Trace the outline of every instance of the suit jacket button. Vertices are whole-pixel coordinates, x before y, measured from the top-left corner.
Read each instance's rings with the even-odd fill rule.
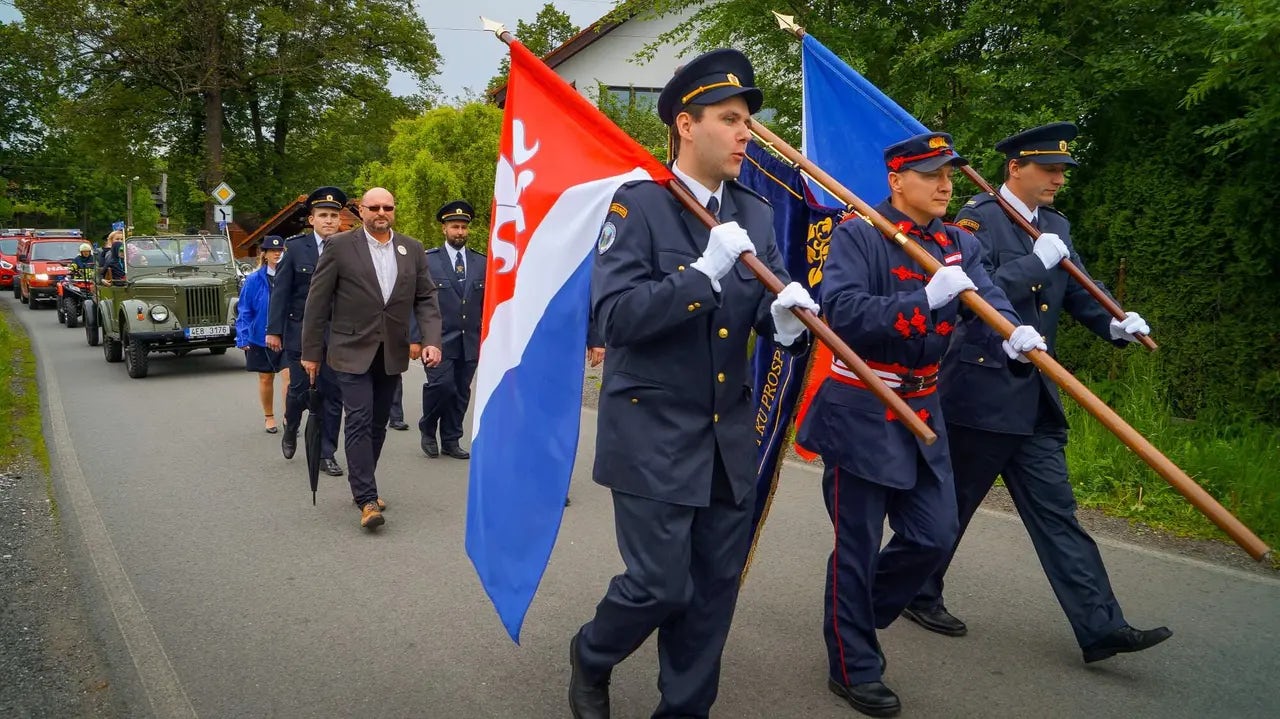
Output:
[[[684,265],[679,265],[677,269],[682,272],[686,269]]]
[[[1041,312],[1046,312],[1050,309],[1049,308],[1048,304],[1041,304],[1040,309]]]
[[[977,361],[979,362],[977,363],[984,363],[985,359],[984,357],[979,357]]]
[[[701,307],[701,303],[699,302],[695,302],[694,305],[695,308],[699,308]]]
[[[690,304],[686,307],[689,312],[693,312],[695,310],[695,306],[694,304]]]
[[[719,417],[718,413],[714,414],[713,415],[713,422],[718,422]]]
[[[729,335],[727,328],[720,328],[718,331],[718,336],[722,339],[726,339]]]
[[[638,398],[634,398],[634,397],[630,400],[632,404],[638,404]]]
[[[717,380],[720,384],[725,382],[726,376],[723,372],[717,374]]]

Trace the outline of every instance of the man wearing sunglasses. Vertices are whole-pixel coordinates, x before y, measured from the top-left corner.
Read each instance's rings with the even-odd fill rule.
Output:
[[[421,358],[429,368],[441,363],[442,320],[434,285],[420,241],[394,232],[395,200],[385,188],[372,188],[364,194],[360,207],[361,227],[333,235],[317,266],[305,307],[302,341],[304,369],[312,379],[319,373],[321,361],[327,361],[335,373],[346,414],[345,446],[349,482],[355,503],[361,510],[360,525],[370,530],[384,524],[385,503],[379,495],[375,474],[386,433],[393,393],[410,360]],[[409,344],[409,317],[412,312],[421,331],[422,343]],[[329,329],[328,348],[324,347],[326,323]]]

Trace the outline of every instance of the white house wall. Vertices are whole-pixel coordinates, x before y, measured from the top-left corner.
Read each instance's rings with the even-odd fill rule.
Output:
[[[598,82],[608,86],[661,88],[669,80],[677,66],[691,59],[691,54],[679,55],[684,46],[667,46],[660,50],[651,61],[639,65],[632,58],[646,45],[655,41],[657,37],[672,29],[692,15],[694,11],[686,11],[680,14],[651,19],[631,19],[558,65],[554,70],[564,79],[573,83],[580,93],[595,102]]]

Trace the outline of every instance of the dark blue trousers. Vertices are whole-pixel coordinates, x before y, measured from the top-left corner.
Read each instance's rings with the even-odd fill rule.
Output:
[[[955,497],[949,477],[938,480],[920,456],[918,480],[913,489],[899,490],[870,482],[828,464],[823,473],[824,499],[835,530],[835,545],[828,564],[824,609],[824,634],[828,651],[830,678],[842,684],[850,685],[881,680],[882,674],[876,630],[886,628],[897,618],[953,545],[957,532]],[[880,549],[886,516],[894,534],[888,545]]]
[[[322,413],[323,427],[321,437],[321,448],[322,458],[333,459],[335,454],[342,418],[342,405],[341,391],[337,384],[335,373],[327,363],[322,362],[320,374],[317,379],[317,385],[322,397]],[[310,387],[310,378],[301,365],[301,351],[286,350],[286,355],[290,372],[289,386],[286,397],[284,421],[291,427],[300,427],[303,410],[307,408],[307,392]]]
[[[592,620],[582,627],[579,641],[580,665],[590,680],[601,679],[657,631],[661,702],[652,717],[707,717],[716,698],[722,655],[736,605],[740,576],[748,552],[754,496],[735,504],[724,468],[717,457],[710,506],[702,507],[683,506],[613,491],[617,543],[627,570],[613,579]]]
[[[361,506],[378,498],[378,491],[375,477],[377,464],[386,436],[392,398],[400,374],[386,374],[384,367],[383,353],[379,349],[368,371],[358,374],[334,371],[341,390],[343,406],[346,413],[345,452],[348,465],[347,476],[355,502]]]
[[[404,421],[403,402],[403,383],[401,374],[397,379],[389,414],[389,421]]]
[[[947,425],[954,474],[961,535],[997,477],[1002,476],[1035,549],[1043,569],[1081,647],[1088,646],[1126,623],[1096,545],[1075,517],[1076,503],[1068,478],[1065,454],[1068,433],[1058,418],[1042,413],[1032,436],[1009,435]],[[926,608],[943,604],[943,579],[955,551],[953,546],[945,561],[929,579],[911,605]]]
[[[445,445],[457,444],[463,436],[463,422],[471,394],[471,385],[477,366],[477,361],[445,358],[438,366],[426,369],[427,380],[422,387],[422,417],[419,422],[419,430],[423,436],[435,438],[438,430],[440,442]]]

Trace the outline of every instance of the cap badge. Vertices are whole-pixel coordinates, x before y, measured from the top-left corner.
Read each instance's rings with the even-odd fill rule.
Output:
[[[937,149],[944,148],[948,146],[946,139],[940,136],[936,136],[929,139],[929,147],[932,149]]]
[[[739,79],[735,74],[731,73],[727,73],[726,78],[728,83],[732,85],[737,87],[741,87],[741,83]]]
[[[1062,139],[1059,143],[1059,150],[1064,153],[1068,152],[1068,142]]]

